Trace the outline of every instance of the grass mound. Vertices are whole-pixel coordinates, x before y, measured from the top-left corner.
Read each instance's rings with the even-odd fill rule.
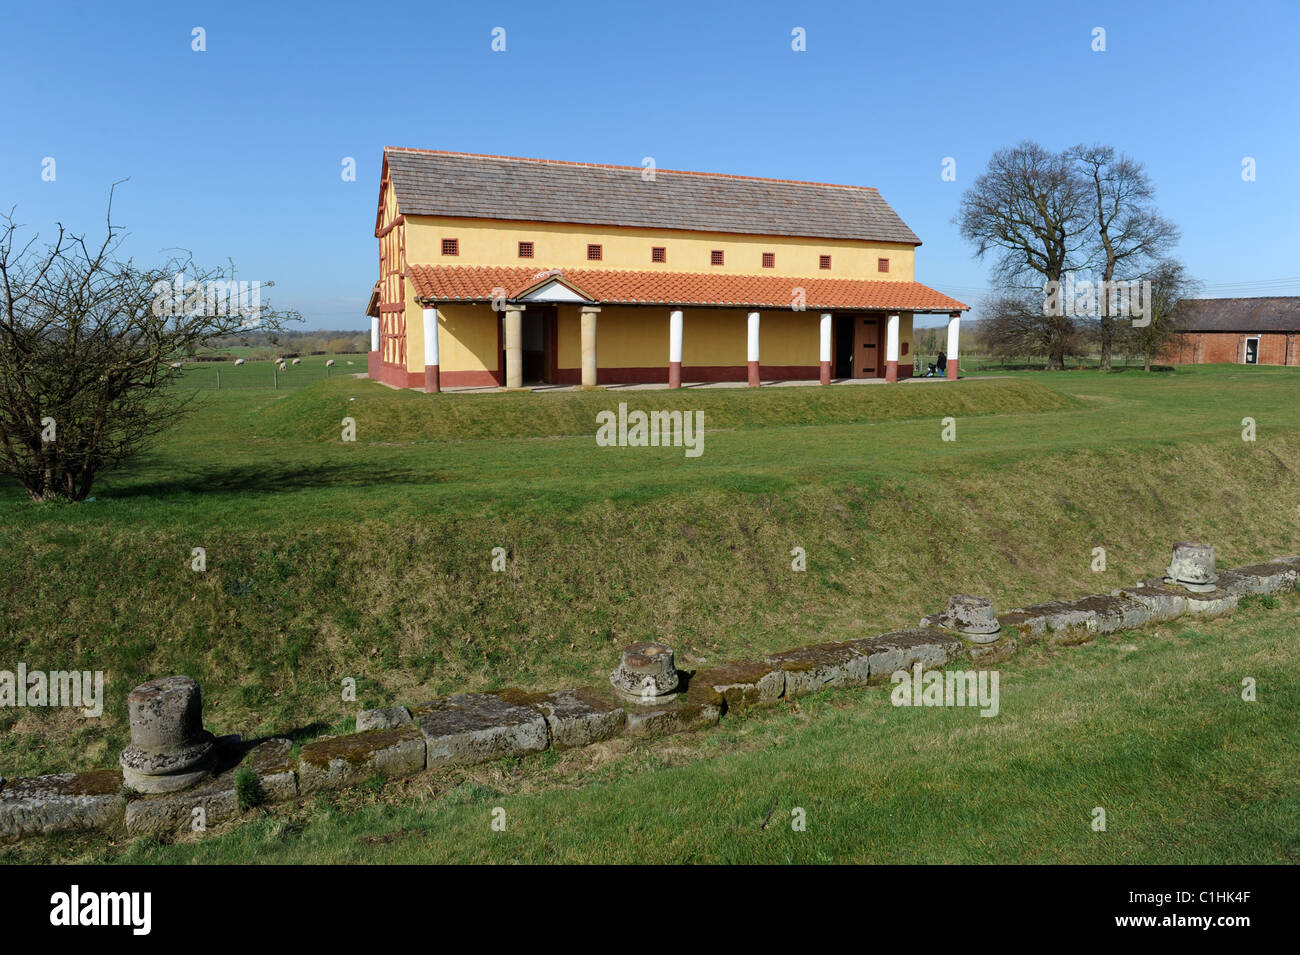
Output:
[[[1224,567],[1300,550],[1293,524],[1277,516],[1300,514],[1300,436],[1258,452],[1230,444],[1064,451],[1035,457],[1032,468],[964,465],[896,478],[837,479],[760,491],[725,487],[561,506],[486,511],[473,517],[406,499],[396,512],[375,500],[375,520],[336,527],[327,521],[194,527],[178,516],[163,525],[103,519],[56,527],[35,521],[0,528],[0,550],[10,556],[0,593],[5,612],[0,644],[33,669],[105,669],[106,713],[95,721],[64,710],[0,709],[0,767],[6,776],[112,764],[126,737],[124,693],[146,678],[186,672],[203,683],[207,725],[216,731],[260,734],[347,729],[357,708],[508,685],[551,690],[603,679],[624,644],[652,637],[670,642],[685,668],[826,640],[847,639],[911,625],[956,592],[988,594],[1003,608],[1052,597],[1104,592],[1163,569],[1173,540],[1200,537],[1215,542]],[[188,569],[191,547],[207,547],[207,572]],[[358,682],[358,704],[342,702],[339,686],[349,676]],[[807,550],[808,571],[791,570],[791,549]],[[1107,548],[1107,571],[1090,570],[1097,545]],[[503,573],[490,569],[497,546],[510,555]]]
[[[745,389],[685,389],[678,391],[618,391],[506,394],[425,394],[407,390],[397,391],[364,379],[333,379],[306,386],[267,406],[254,420],[261,435],[338,441],[342,418],[349,415],[358,421],[358,442],[410,442],[583,435],[594,433],[596,412],[616,409],[621,401],[641,410],[703,411],[705,428],[712,430],[855,423],[953,415],[1018,414],[1060,410],[1077,406],[1073,399],[1034,381],[1009,379],[914,383],[894,387],[871,385]]]

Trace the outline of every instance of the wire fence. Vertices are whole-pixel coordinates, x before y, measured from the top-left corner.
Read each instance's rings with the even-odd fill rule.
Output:
[[[1017,371],[1046,370],[1048,366],[1047,355],[1006,358],[984,354],[964,352],[959,357],[961,375]],[[1098,355],[1068,357],[1064,363],[1067,370],[1096,370],[1101,366]],[[1111,363],[1113,369],[1130,368],[1141,369],[1145,363],[1140,356],[1114,354]],[[937,355],[916,353],[914,375],[920,377],[926,374],[931,364],[936,363]],[[945,369],[938,369],[938,374],[943,374]]]
[[[178,386],[206,390],[292,390],[332,378],[364,373],[367,369],[366,354],[349,355],[313,356],[303,359],[296,365],[286,361],[283,367],[272,361],[248,361],[238,365],[232,361],[184,362]]]

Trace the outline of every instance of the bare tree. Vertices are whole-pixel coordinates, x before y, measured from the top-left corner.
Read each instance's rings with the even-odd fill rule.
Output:
[[[1144,357],[1144,370],[1149,372],[1155,359],[1174,339],[1180,330],[1182,303],[1198,294],[1202,284],[1192,277],[1181,262],[1173,259],[1164,259],[1154,265],[1142,278],[1151,282],[1151,296],[1147,317],[1149,324],[1133,327],[1129,332],[1134,350]]]
[[[1100,145],[1088,146],[1078,145],[1064,154],[1081,169],[1089,185],[1092,225],[1105,291],[1116,278],[1139,275],[1177,242],[1180,232],[1173,223],[1160,216],[1154,206],[1154,188],[1140,163],[1115,151],[1113,147]],[[1112,296],[1104,292],[1100,297],[1101,314],[1098,325],[1100,370],[1108,371],[1111,365],[1115,316],[1111,315]]]
[[[1001,358],[1028,358],[1043,355],[1049,356],[1048,368],[1063,368],[1065,357],[1081,353],[1084,340],[1079,328],[1072,323],[1064,329],[1044,316],[1041,302],[1033,293],[1016,294],[1003,294],[987,300],[981,304],[981,312],[985,317],[979,322],[981,343],[993,356]],[[1059,364],[1052,364],[1052,349],[1057,349]]]
[[[1067,271],[1082,266],[1088,257],[1091,217],[1087,184],[1077,165],[1061,154],[1050,152],[1036,142],[1027,141],[994,154],[987,169],[963,195],[957,220],[962,236],[975,244],[977,259],[995,251],[994,283],[1010,292],[1046,292],[1046,283],[1060,282]],[[1073,333],[1073,318],[1062,309],[1050,315],[1044,306],[1039,317],[1049,368],[1063,369],[1066,347]]]
[[[23,243],[12,213],[0,217],[0,471],[15,477],[33,500],[85,499],[99,473],[118,466],[175,422],[187,409],[191,395],[175,387],[181,355],[215,337],[235,332],[252,322],[271,327],[298,318],[296,313],[275,312],[260,301],[260,286],[235,283],[233,270],[197,270],[187,255],[175,255],[157,267],[143,268],[119,256],[124,234],[112,221],[110,197],[106,234],[97,246],[59,226],[54,240],[42,248],[35,235]]]

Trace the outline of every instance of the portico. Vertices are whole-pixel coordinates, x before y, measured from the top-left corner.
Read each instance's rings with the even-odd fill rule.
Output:
[[[949,315],[949,377],[956,376],[960,315],[950,298],[933,305],[926,298],[940,295],[919,285],[909,310],[865,307],[868,302],[854,302],[852,309],[820,294],[810,307],[779,306],[761,288],[754,291],[752,304],[720,308],[698,293],[675,302],[671,287],[657,293],[664,301],[652,304],[627,273],[600,273],[594,270],[473,270],[477,288],[465,288],[465,276],[416,265],[411,271],[423,323],[423,375],[418,387],[433,393],[448,385],[496,385],[511,390],[540,386],[665,383],[670,389],[693,383],[736,381],[758,388],[764,381],[809,380],[827,384],[839,378],[879,378],[892,383],[912,377],[914,355],[911,348],[913,316],[936,311]],[[484,372],[471,381],[442,372],[441,357],[447,339],[455,335],[458,350],[472,337],[481,344],[475,356]],[[858,290],[860,299],[875,290]]]

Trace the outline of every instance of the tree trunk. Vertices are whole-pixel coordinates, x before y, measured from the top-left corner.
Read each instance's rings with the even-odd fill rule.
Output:
[[[1114,318],[1110,313],[1110,304],[1111,300],[1110,289],[1115,270],[1115,259],[1108,238],[1106,242],[1107,260],[1104,270],[1101,297],[1100,342],[1099,371],[1108,372],[1111,368],[1111,357],[1114,332]]]

